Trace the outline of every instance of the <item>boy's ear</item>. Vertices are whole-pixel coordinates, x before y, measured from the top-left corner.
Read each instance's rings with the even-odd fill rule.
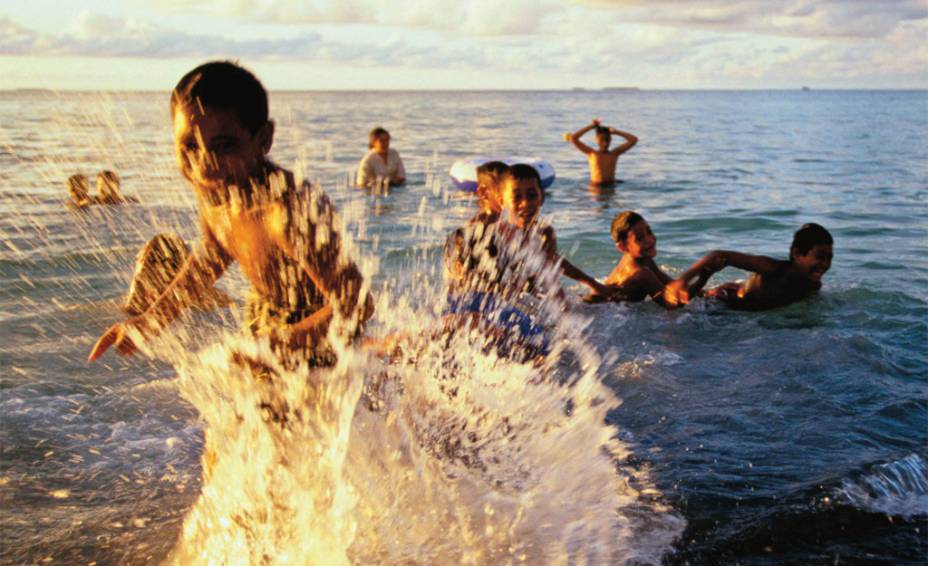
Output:
[[[265,155],[268,154],[273,144],[275,125],[272,120],[268,120],[258,131],[256,134],[256,138],[260,148]]]
[[[622,253],[626,253],[627,252],[627,248],[624,242],[618,240],[615,244],[616,249]]]

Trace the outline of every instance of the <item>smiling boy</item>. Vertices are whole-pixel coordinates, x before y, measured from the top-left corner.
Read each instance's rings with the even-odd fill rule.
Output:
[[[683,283],[698,278],[703,285],[711,275],[729,266],[753,272],[747,281],[726,283],[705,291],[704,296],[720,300],[733,309],[755,311],[772,309],[792,304],[820,290],[822,277],[830,268],[833,257],[833,239],[830,233],[819,224],[807,223],[797,230],[790,248],[790,260],[779,260],[768,257],[721,250],[713,251],[696,263],[675,282],[676,289],[667,291],[673,295]],[[680,299],[685,302],[689,296],[683,295]]]
[[[181,314],[185,306],[204,296],[232,262],[237,261],[252,286],[248,324],[254,333],[269,336],[276,350],[321,364],[332,363],[323,339],[335,314],[347,323],[341,333],[351,335],[371,315],[373,302],[370,295],[361,296],[363,279],[355,263],[343,253],[335,210],[323,192],[305,183],[298,186],[292,173],[274,164],[267,155],[273,143],[274,123],[268,119],[267,93],[251,72],[231,62],[210,62],[193,69],[179,81],[171,96],[170,108],[174,127],[175,154],[181,172],[193,188],[198,204],[203,244],[189,256],[167,289],[142,313],[107,329],[88,356],[92,362],[112,346],[127,356],[137,349],[128,330],[135,330],[143,337],[155,335]]]

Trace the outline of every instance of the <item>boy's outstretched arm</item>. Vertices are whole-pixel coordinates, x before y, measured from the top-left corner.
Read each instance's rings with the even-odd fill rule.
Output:
[[[760,274],[768,274],[777,270],[781,264],[778,260],[765,256],[752,255],[723,250],[714,250],[695,263],[676,280],[669,283],[664,293],[665,300],[670,303],[678,305],[686,304],[692,296],[696,295],[701,291],[712,275],[729,266]]]
[[[637,144],[639,140],[638,137],[630,133],[610,127],[609,129],[610,133],[623,137],[626,141],[625,143],[617,147],[610,152],[612,155],[617,156],[621,155],[629,150]]]
[[[100,357],[113,345],[121,355],[132,355],[137,347],[127,333],[131,328],[145,335],[154,335],[180,315],[187,305],[191,304],[210,290],[215,282],[224,272],[231,260],[214,239],[208,229],[204,229],[204,241],[202,247],[193,251],[172,281],[144,313],[112,326],[97,340],[88,357],[88,361],[94,361]]]
[[[600,121],[594,118],[590,124],[570,134],[565,134],[565,141],[569,141],[572,145],[585,154],[588,154],[594,152],[594,150],[580,141],[580,138],[588,132],[600,125]]]

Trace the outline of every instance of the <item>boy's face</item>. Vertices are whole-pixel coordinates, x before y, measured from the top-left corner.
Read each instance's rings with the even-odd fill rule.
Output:
[[[119,184],[114,180],[105,176],[101,175],[98,176],[96,181],[98,194],[102,196],[114,196],[119,194]]]
[[[174,110],[175,153],[181,173],[188,179],[196,191],[211,204],[216,205],[227,202],[231,185],[245,189],[252,179],[260,175],[273,139],[273,123],[269,121],[254,135],[243,125],[234,111],[215,107],[200,107],[196,105],[181,105]]]
[[[505,182],[503,194],[503,207],[509,211],[510,221],[516,226],[523,229],[532,224],[537,217],[544,200],[544,194],[535,179],[510,179]]]
[[[797,270],[808,278],[813,281],[821,281],[822,277],[830,268],[833,256],[833,244],[819,244],[814,246],[805,254],[801,254],[797,251],[792,253],[793,264]]]
[[[498,183],[491,175],[479,175],[478,178],[477,194],[482,211],[487,212],[500,212],[502,208],[502,202]]]
[[[372,149],[374,151],[377,153],[387,153],[389,149],[390,143],[390,135],[386,133],[379,135],[374,139]]]
[[[68,191],[69,189],[69,194],[73,200],[77,201],[86,200],[89,196],[89,182],[85,179],[73,179],[69,181]]]
[[[630,255],[635,258],[652,258],[656,256],[656,238],[647,222],[643,220],[636,223],[628,232],[624,241],[616,244],[617,248],[621,251]]]
[[[604,134],[596,134],[596,141],[601,152],[602,151],[608,151],[611,141],[611,136]]]

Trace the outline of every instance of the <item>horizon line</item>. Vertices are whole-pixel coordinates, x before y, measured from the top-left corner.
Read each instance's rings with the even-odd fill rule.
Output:
[[[265,87],[269,93],[448,93],[454,92],[497,93],[541,92],[583,94],[587,93],[604,94],[633,94],[639,92],[820,92],[850,91],[865,92],[917,92],[928,91],[928,87],[835,87],[819,88],[808,86],[798,87],[777,87],[765,88],[743,87],[657,88],[635,87],[585,87],[521,89],[441,88],[338,88],[318,89],[290,88],[278,89]],[[108,92],[131,93],[157,93],[170,92],[171,88],[161,89],[102,88],[98,89],[73,88],[24,87],[0,88],[0,93],[33,92],[74,93],[93,93]]]

